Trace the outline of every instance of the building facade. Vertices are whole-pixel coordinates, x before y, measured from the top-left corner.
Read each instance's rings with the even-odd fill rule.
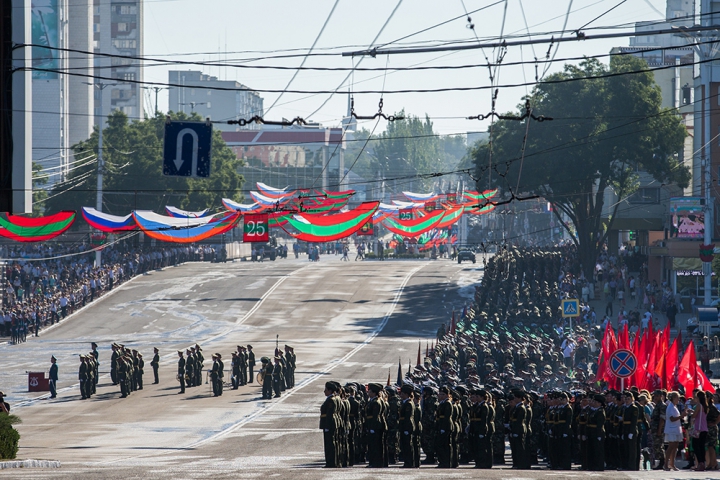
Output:
[[[100,125],[113,110],[121,110],[132,120],[141,120],[145,118],[142,89],[143,69],[140,62],[136,59],[120,57],[141,57],[144,51],[143,44],[143,0],[93,0],[93,47],[95,52],[117,55],[112,57],[95,56],[95,76],[103,77],[95,80],[96,86],[105,88],[96,88],[94,94],[95,125]]]
[[[258,94],[239,82],[233,81],[220,80],[216,77],[204,74],[199,71],[169,71],[169,84],[181,86],[174,86],[169,88],[169,111],[183,112],[189,115],[196,111],[202,118],[209,118],[214,121],[222,121],[233,120],[242,118],[249,119],[256,115],[262,116],[264,111],[263,104],[263,98]],[[229,132],[251,129],[260,129],[259,125],[254,123],[244,126],[222,124],[218,123],[214,127],[222,131]]]

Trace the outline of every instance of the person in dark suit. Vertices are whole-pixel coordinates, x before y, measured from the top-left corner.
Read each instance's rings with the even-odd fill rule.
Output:
[[[87,383],[89,379],[88,371],[88,367],[86,362],[85,355],[80,355],[80,364],[78,374],[79,383],[80,383],[81,398],[84,399],[88,398],[87,391],[88,393]]]
[[[58,366],[56,362],[56,357],[51,356],[51,365],[49,375],[49,386],[51,395],[50,398],[56,398],[57,394],[56,390],[57,386],[56,384],[58,379]]]
[[[319,427],[323,432],[325,459],[325,468],[334,468],[338,467],[337,449],[336,440],[336,433],[338,424],[337,417],[337,411],[336,386],[334,382],[326,382],[324,392],[326,398],[321,406]]]
[[[211,357],[213,362],[212,368],[210,374],[211,381],[213,393],[212,395],[216,397],[220,395],[219,390],[219,365],[217,356],[214,353]]]
[[[449,389],[443,386],[438,389],[438,398],[439,402],[437,406],[435,420],[436,446],[437,455],[439,463],[438,468],[451,468],[452,449],[451,442],[453,408],[449,398]]]
[[[274,365],[272,371],[272,380],[273,390],[275,394],[273,398],[279,398],[281,395],[281,391],[284,380],[283,379],[283,368],[281,362],[281,357],[276,356],[274,359]]]
[[[252,345],[247,345],[248,354],[248,364],[249,370],[248,383],[251,384],[255,381],[254,375],[254,366],[256,365],[255,356]]]
[[[155,347],[154,350],[154,354],[153,358],[151,362],[151,365],[153,369],[154,379],[154,384],[158,384],[159,382],[159,363],[160,359],[159,355],[159,351],[157,347]]]
[[[183,353],[180,349],[178,352],[179,361],[178,359],[178,379],[180,383],[180,389],[179,394],[185,393],[185,369],[186,363]]]
[[[272,399],[273,374],[272,376],[273,366],[268,357],[261,357],[262,371],[264,372],[262,390],[262,399]]]

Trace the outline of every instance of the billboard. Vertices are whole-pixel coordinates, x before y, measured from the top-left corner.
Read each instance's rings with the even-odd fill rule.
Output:
[[[32,69],[57,70],[59,67],[59,51],[42,47],[45,46],[55,48],[59,47],[59,27],[58,0],[33,0],[31,12],[32,32],[32,43],[37,46],[32,47]],[[50,71],[32,70],[32,79],[57,79],[58,75],[56,71]]]
[[[670,211],[672,223],[671,236],[683,239],[702,239],[704,236],[704,224],[705,216],[703,199],[699,197],[675,197],[670,199]]]

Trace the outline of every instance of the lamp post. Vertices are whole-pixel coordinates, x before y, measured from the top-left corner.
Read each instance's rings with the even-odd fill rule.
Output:
[[[194,111],[194,109],[196,105],[207,105],[207,102],[189,102],[187,103],[180,103],[181,106],[190,105],[191,107],[191,115]]]

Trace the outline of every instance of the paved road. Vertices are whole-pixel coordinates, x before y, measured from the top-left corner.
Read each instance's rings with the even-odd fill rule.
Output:
[[[381,478],[402,474],[410,479],[437,475],[435,470],[377,472],[358,468],[344,472],[322,470],[322,439],[316,423],[325,380],[385,381],[389,373],[394,382],[400,360],[404,372],[416,358],[419,339],[423,350],[441,322],[449,319],[452,306],[457,308],[472,297],[473,285],[482,276],[482,266],[447,262],[340,262],[338,257],[324,257],[320,264],[291,260],[253,264],[191,264],[140,277],[66,323],[23,345],[1,347],[0,382],[22,420],[20,458],[60,460],[62,469],[0,471],[0,478],[239,478],[249,478],[288,475],[299,478]],[[207,354],[220,351],[226,359],[235,345],[252,343],[258,357],[272,353],[276,336],[295,347],[298,363],[296,388],[271,401],[261,401],[259,386],[247,386],[213,399],[208,385],[192,388],[180,396],[175,379],[176,350],[199,341]],[[91,340],[101,345],[101,372],[107,372],[111,341],[123,343],[150,355],[153,346],[158,346],[163,354],[160,385],[150,385],[146,373],[146,388],[123,400],[106,375],[101,380],[96,397],[81,402],[76,384],[77,354],[88,351]],[[25,392],[25,371],[47,368],[51,352],[60,359],[60,398],[51,401]],[[489,472],[487,478],[542,478],[557,474],[537,470],[516,475],[508,469]],[[472,469],[442,473],[447,477],[474,478]],[[610,472],[597,478],[618,478],[618,472]]]

